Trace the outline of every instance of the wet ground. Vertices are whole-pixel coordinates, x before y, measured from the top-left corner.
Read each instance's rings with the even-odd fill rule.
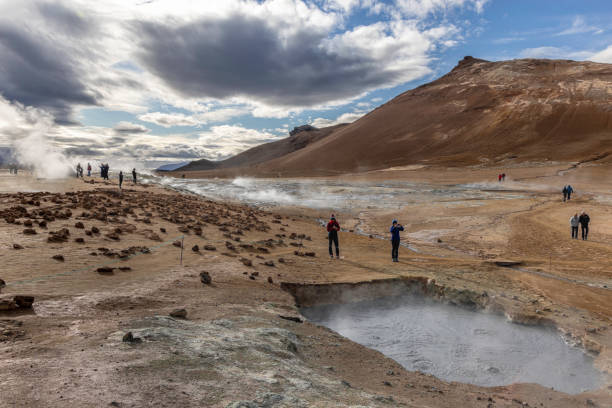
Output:
[[[471,311],[414,296],[389,298],[348,304],[316,306],[301,309],[301,313],[312,321],[325,326],[358,343],[377,350],[397,361],[409,370],[426,372],[444,380],[470,383],[483,386],[494,386],[528,382],[540,384],[568,393],[574,394],[597,388],[601,385],[601,374],[593,366],[593,359],[581,350],[566,344],[556,330],[510,323],[503,316]]]

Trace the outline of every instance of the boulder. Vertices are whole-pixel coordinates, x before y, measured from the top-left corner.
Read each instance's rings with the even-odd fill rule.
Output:
[[[33,235],[37,234],[36,230],[35,230],[31,228],[27,228],[23,230],[23,234],[28,235]]]
[[[18,244],[14,243],[16,244],[13,244],[13,248],[16,250],[20,250],[25,248],[22,245]]]
[[[34,297],[33,296],[25,295],[15,295],[13,299],[16,304],[21,308],[31,308],[34,301]]]
[[[182,308],[181,309],[177,309],[172,311],[169,315],[172,317],[177,318],[184,319],[187,317],[187,313],[186,309]]]
[[[202,271],[200,274],[200,279],[203,284],[209,285],[213,282],[209,273],[205,271]]]
[[[64,262],[64,260],[65,260],[63,255],[59,254],[52,256],[52,259],[62,262]]]

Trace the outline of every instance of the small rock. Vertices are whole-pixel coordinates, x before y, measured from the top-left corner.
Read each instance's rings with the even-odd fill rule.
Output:
[[[210,251],[216,251],[216,247],[212,245],[205,245],[204,248],[205,250]]]
[[[268,283],[273,284],[273,280],[272,277],[268,277],[267,279]]]
[[[76,237],[78,238],[75,238],[75,242],[78,243],[83,243],[85,242],[84,238],[80,237]]]
[[[6,299],[0,299],[0,311],[9,311],[16,310],[18,307],[16,303],[12,300]]]
[[[23,234],[28,235],[33,235],[37,234],[36,230],[35,230],[31,228],[27,228],[23,230]]]
[[[23,295],[15,295],[13,299],[16,304],[21,308],[31,308],[34,301],[34,297],[33,296]]]
[[[171,317],[185,319],[187,315],[187,313],[186,309],[182,308],[183,309],[178,309],[174,310],[169,314]]]
[[[79,221],[80,222],[76,222],[75,224],[75,228],[84,229],[85,227],[83,223]]]
[[[166,233],[166,229],[162,227],[161,229],[160,227],[160,232],[165,233]]]
[[[198,245],[194,245],[192,248],[192,251],[195,252],[199,252],[200,250],[199,246]]]
[[[180,248],[182,247],[182,245],[181,241],[175,241],[174,243],[173,241],[173,246]]]
[[[252,267],[252,261],[250,259],[242,257],[240,260],[243,264],[244,265],[248,267]]]
[[[121,271],[131,271],[132,269],[131,267],[127,266],[124,266],[117,268]]]
[[[112,274],[114,269],[115,268],[109,267],[99,267],[98,269],[97,267],[97,272],[103,274]]]
[[[16,250],[20,250],[25,248],[22,245],[18,244],[14,243],[16,244],[13,244],[13,248]]]
[[[132,332],[128,332],[123,336],[122,340],[123,342],[132,343],[139,343],[143,340],[142,339],[138,337],[134,337]]]
[[[52,259],[62,262],[66,261],[65,260],[63,255],[59,254],[57,255],[52,256]]]
[[[209,285],[213,282],[209,273],[205,271],[202,271],[200,274],[200,279],[203,284]]]
[[[264,262],[264,265],[271,267],[274,267],[275,265],[273,261],[271,260]]]
[[[385,386],[392,387],[392,384],[388,381],[383,381],[383,383]]]
[[[91,232],[94,234],[98,234],[100,232],[99,228],[98,228],[94,226],[91,228]]]

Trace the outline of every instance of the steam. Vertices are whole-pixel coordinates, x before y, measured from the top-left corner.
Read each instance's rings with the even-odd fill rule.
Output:
[[[26,107],[18,103],[11,103],[0,95],[0,142],[9,143],[13,150],[13,156],[20,166],[30,168],[36,177],[54,179],[67,177],[70,173],[71,166],[68,160],[62,152],[50,143],[47,136],[54,125],[52,116],[41,110],[30,107]]]

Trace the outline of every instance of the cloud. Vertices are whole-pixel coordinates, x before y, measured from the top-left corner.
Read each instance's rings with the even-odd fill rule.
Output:
[[[595,62],[606,63],[612,63],[612,44],[605,49],[594,54],[589,57],[588,59]]]
[[[241,10],[221,17],[203,17],[195,21],[183,22],[174,20],[173,24],[157,21],[140,21],[133,24],[140,40],[138,58],[140,64],[163,80],[165,84],[186,97],[225,100],[232,98],[242,98],[272,107],[309,107],[354,98],[368,90],[393,86],[419,78],[431,72],[429,52],[436,48],[436,44],[449,39],[457,33],[457,28],[449,24],[422,31],[416,22],[406,20],[379,22],[340,33],[333,33],[335,26],[300,20],[300,15],[258,15]],[[301,1],[295,1],[295,5],[305,5]],[[264,7],[253,3],[252,8]]]
[[[203,157],[212,160],[221,160],[246,150],[257,145],[277,140],[282,137],[286,137],[286,134],[281,136],[265,132],[233,125],[222,125],[218,126],[213,126],[210,130],[199,134],[199,141],[205,150]]]
[[[470,7],[478,13],[482,13],[484,6],[489,0],[396,0],[395,4],[404,15],[411,16],[424,17],[429,14],[434,13],[443,13],[451,9],[461,7]]]
[[[592,52],[586,51],[579,51],[571,50],[563,48],[548,46],[542,46],[544,47],[528,48],[523,50],[518,54],[522,58],[539,58],[562,59],[570,59],[581,60],[589,58],[592,54]]]
[[[363,116],[365,112],[348,112],[341,115],[334,119],[320,118],[315,119],[310,123],[314,126],[319,128],[324,127],[331,126],[344,123],[351,123],[357,120]]]
[[[140,115],[138,117],[139,120],[156,124],[163,127],[167,128],[175,126],[196,126],[200,123],[192,116],[179,113],[169,113],[153,112]]]
[[[151,130],[145,126],[126,121],[122,121],[117,123],[113,129],[120,134],[138,134],[147,133]]]
[[[596,34],[599,34],[603,32],[603,30],[597,27],[588,25],[585,20],[583,16],[576,16],[573,21],[571,27],[568,28],[556,34],[558,36],[568,35],[581,34],[592,32]]]

